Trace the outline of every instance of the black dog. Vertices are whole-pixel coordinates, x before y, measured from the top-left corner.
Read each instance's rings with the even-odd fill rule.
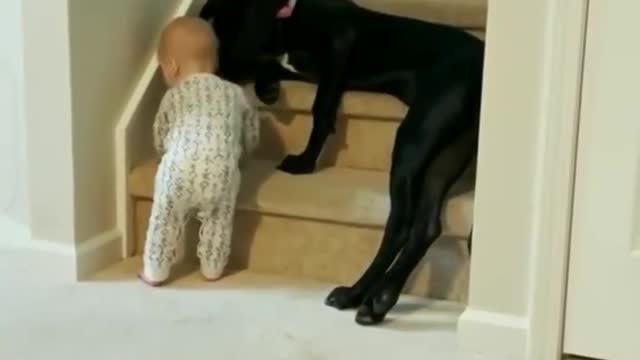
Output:
[[[391,208],[381,246],[371,265],[353,286],[336,288],[326,299],[326,304],[339,309],[358,308],[356,321],[361,324],[380,323],[395,304],[410,274],[442,231],[440,215],[449,189],[469,165],[476,155],[483,71],[484,43],[461,30],[448,26],[388,15],[364,9],[347,0],[297,0],[291,16],[283,19],[275,17],[277,12],[292,0],[210,0],[201,11],[201,18],[211,21],[220,39],[220,71],[222,76],[237,82],[254,81],[257,94],[263,102],[271,103],[277,100],[280,80],[301,80],[316,83],[318,87],[313,109],[313,129],[306,148],[301,154],[287,156],[279,167],[283,171],[298,174],[313,172],[325,141],[334,130],[338,109],[343,93],[348,90],[361,90],[391,94],[408,105],[409,110],[396,134],[390,177]],[[286,70],[277,59],[286,53],[297,72]]]

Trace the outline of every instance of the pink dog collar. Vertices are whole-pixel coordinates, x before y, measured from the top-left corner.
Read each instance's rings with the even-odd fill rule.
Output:
[[[288,4],[284,6],[277,12],[276,17],[280,19],[285,19],[291,17],[295,8],[296,2],[298,0],[289,0]]]

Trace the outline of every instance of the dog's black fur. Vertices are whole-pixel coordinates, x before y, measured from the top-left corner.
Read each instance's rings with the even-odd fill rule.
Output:
[[[484,42],[454,27],[383,14],[362,8],[347,0],[298,0],[292,17],[278,20],[275,15],[288,0],[209,0],[202,11],[201,18],[211,21],[220,39],[220,74],[235,82],[255,81],[255,90],[263,102],[271,103],[277,100],[280,80],[300,80],[316,83],[318,87],[313,109],[313,127],[306,149],[300,154],[287,156],[279,167],[283,171],[300,174],[313,172],[325,142],[334,129],[341,97],[346,90],[362,90],[391,94],[408,105],[409,110],[396,134],[390,177],[391,208],[381,246],[370,266],[353,286],[335,288],[326,300],[326,304],[339,309],[358,308],[356,321],[363,325],[380,323],[396,303],[403,287],[411,273],[442,231],[441,214],[448,190],[470,164],[476,155],[483,70]],[[286,53],[298,72],[291,72],[281,66],[277,58]]]

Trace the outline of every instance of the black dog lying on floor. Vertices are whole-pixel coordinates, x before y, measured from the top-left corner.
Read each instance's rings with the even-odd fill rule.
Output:
[[[391,208],[380,249],[368,269],[353,286],[336,288],[326,299],[326,304],[339,309],[358,308],[356,321],[363,325],[380,323],[396,303],[406,281],[434,241],[441,235],[442,226],[440,217],[449,188],[461,175],[476,156],[483,71],[484,43],[459,29],[443,25],[383,14],[365,9],[347,0],[209,0],[201,11],[201,18],[211,21],[220,39],[220,72],[223,77],[239,83],[254,81],[257,95],[264,103],[274,103],[278,97],[280,80],[300,80],[316,83],[318,87],[313,109],[313,128],[305,150],[300,154],[287,156],[278,168],[296,175],[313,172],[318,158],[329,135],[334,131],[337,114],[343,93],[348,90],[360,90],[390,94],[407,104],[410,108],[396,134],[390,177]],[[296,71],[282,65],[280,59],[285,53]]]

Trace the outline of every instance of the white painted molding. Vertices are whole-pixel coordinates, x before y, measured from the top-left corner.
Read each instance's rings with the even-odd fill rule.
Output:
[[[533,258],[530,283],[530,309],[529,352],[527,360],[558,359],[562,358],[566,291],[571,231],[574,185],[584,57],[589,0],[568,0],[555,2],[550,19],[548,39],[552,55],[549,59],[546,89],[545,134],[543,138],[545,153],[541,158],[541,173],[539,206],[536,241],[532,250]]]
[[[122,257],[129,257],[134,244],[131,238],[131,229],[129,229],[129,221],[132,209],[129,202],[127,182],[127,176],[130,169],[130,152],[128,148],[127,138],[128,132],[143,99],[150,87],[158,69],[158,62],[154,53],[149,55],[149,60],[138,83],[134,89],[117,123],[115,131],[115,159],[116,189],[117,227],[121,235],[122,243]],[[193,7],[199,4],[199,1],[189,0],[180,0],[171,16],[168,20],[191,13]]]
[[[30,238],[25,241],[19,242],[15,242],[4,247],[0,246],[0,250],[8,252],[22,253],[26,253],[30,256],[44,256],[49,261],[56,266],[56,271],[49,274],[42,274],[42,279],[47,281],[54,280],[61,280],[71,282],[76,281],[77,275],[75,260],[75,250],[73,244],[64,244],[57,242],[34,238]]]
[[[121,234],[117,228],[100,234],[82,243],[77,246],[75,255],[76,265],[76,280],[85,280],[90,276],[101,270],[122,260],[122,246],[123,246]]]
[[[65,257],[72,259],[76,256],[76,250],[74,244],[65,244],[45,239],[37,238],[32,238],[31,240],[21,244],[18,244],[16,247],[21,249],[30,250],[41,253],[47,253],[53,255]]]
[[[0,249],[7,250],[23,250],[30,253],[43,254],[61,259],[60,264],[67,264],[68,268],[63,271],[64,276],[70,280],[85,280],[90,276],[122,259],[122,242],[120,232],[117,228],[98,235],[90,239],[79,244],[65,244],[44,239],[37,238],[20,241],[0,243]],[[24,235],[24,230],[18,230],[20,235]]]
[[[579,109],[587,0],[543,1],[526,3],[526,12],[518,5],[500,1],[489,1],[488,58],[497,63],[489,63],[484,95],[491,101],[483,102],[485,126],[479,153],[484,153],[478,172],[483,172],[482,184],[475,191],[485,202],[473,230],[483,230],[474,239],[469,307],[459,321],[459,343],[462,359],[557,360],[561,359],[568,248],[570,236],[574,166]],[[491,203],[502,178],[500,160],[505,160],[520,167],[508,180],[515,185],[509,189],[510,197]],[[521,73],[529,69],[529,76]]]

